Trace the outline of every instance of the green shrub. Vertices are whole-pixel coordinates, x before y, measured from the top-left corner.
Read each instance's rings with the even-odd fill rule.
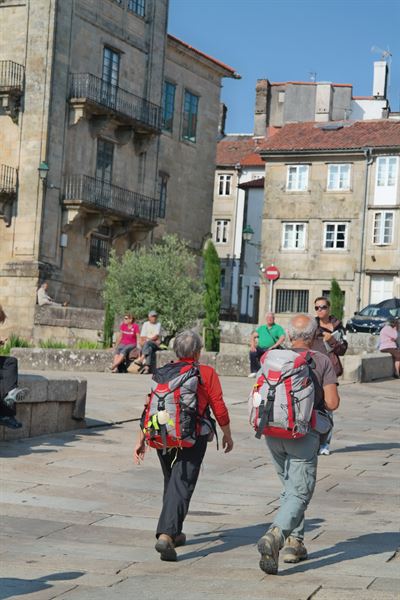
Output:
[[[0,355],[9,355],[11,348],[15,347],[19,347],[26,348],[32,347],[32,344],[27,340],[16,335],[12,334],[3,346],[0,346]]]
[[[331,314],[335,316],[337,319],[342,320],[343,318],[344,300],[344,296],[339,284],[334,277],[331,281],[331,285],[329,297],[331,304]]]
[[[50,338],[51,339],[44,340],[40,340],[39,343],[39,347],[42,348],[47,349],[45,348],[52,349],[64,349],[68,348],[67,344],[63,342],[55,340]]]
[[[204,296],[205,318],[203,323],[204,329],[204,343],[206,351],[219,351],[220,334],[219,325],[219,319],[221,303],[220,277],[221,275],[220,260],[214,245],[210,240],[203,253],[204,261],[204,281],[205,291]]]
[[[83,350],[85,349],[90,350],[94,349],[92,350],[102,349],[103,345],[102,344],[97,342],[93,342],[89,340],[85,340],[81,339],[83,340],[78,340],[73,344],[73,348],[76,349]]]

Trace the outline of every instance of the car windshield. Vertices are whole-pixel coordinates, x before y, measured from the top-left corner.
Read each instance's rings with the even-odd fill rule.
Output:
[[[369,305],[360,311],[359,314],[361,316],[378,316],[380,312],[380,311],[384,310],[378,307],[373,305]]]
[[[400,308],[384,308],[373,305],[369,305],[363,309],[358,313],[360,316],[373,317],[380,317],[384,318],[395,317],[400,317]]]

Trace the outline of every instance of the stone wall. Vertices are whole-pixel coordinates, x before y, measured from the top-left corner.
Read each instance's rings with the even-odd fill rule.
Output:
[[[17,403],[17,419],[24,423],[22,428],[14,430],[3,427],[0,428],[0,440],[11,440],[30,437],[82,428],[86,425],[85,420],[85,410],[87,387],[87,381],[79,378],[71,379],[49,378],[36,375],[19,373],[19,386],[29,390],[23,401]]]
[[[21,369],[53,371],[88,372],[109,372],[111,369],[112,351],[36,349],[13,348],[12,353],[18,360]],[[360,381],[365,382],[377,379],[392,377],[392,358],[379,352],[370,354],[349,354],[341,358],[344,371],[341,381],[348,383]],[[202,364],[208,364],[215,368],[218,374],[222,376],[247,376],[249,372],[249,362],[247,353],[237,354],[206,352],[202,352],[201,359]],[[157,353],[157,367],[162,366],[171,361],[177,359],[172,351],[162,351]]]
[[[104,310],[99,310],[82,308],[55,306],[36,306],[34,317],[33,342],[37,343],[41,340],[45,340],[52,339],[64,342],[68,344],[72,344],[78,340],[87,340],[95,342],[102,338],[103,330]]]
[[[38,371],[59,371],[82,372],[105,372],[111,370],[112,356],[112,351],[102,350],[82,350],[27,348],[13,348],[12,353],[18,360],[19,368],[24,369]]]
[[[249,343],[251,332],[255,330],[258,326],[253,324],[225,321],[220,321],[221,339],[220,350],[225,354],[243,354],[248,352],[249,348]],[[348,350],[346,355],[354,355],[377,352],[378,336],[365,333],[347,333],[346,338],[348,342]],[[278,323],[285,328],[288,323],[281,319]]]

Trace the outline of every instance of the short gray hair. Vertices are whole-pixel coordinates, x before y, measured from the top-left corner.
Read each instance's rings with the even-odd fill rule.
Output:
[[[310,314],[300,313],[292,317],[288,326],[287,331],[289,337],[291,341],[302,340],[307,342],[311,342],[315,336],[316,331],[318,326],[315,318]],[[294,323],[300,316],[308,320],[308,324],[304,327],[300,328],[295,326]]]
[[[173,346],[173,349],[178,358],[192,358],[201,351],[203,345],[201,338],[197,332],[190,330],[184,330],[176,335]]]

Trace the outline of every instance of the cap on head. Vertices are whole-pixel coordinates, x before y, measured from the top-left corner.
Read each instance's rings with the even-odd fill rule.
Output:
[[[148,315],[150,317],[158,316],[158,313],[155,311],[153,310],[149,312]]]

